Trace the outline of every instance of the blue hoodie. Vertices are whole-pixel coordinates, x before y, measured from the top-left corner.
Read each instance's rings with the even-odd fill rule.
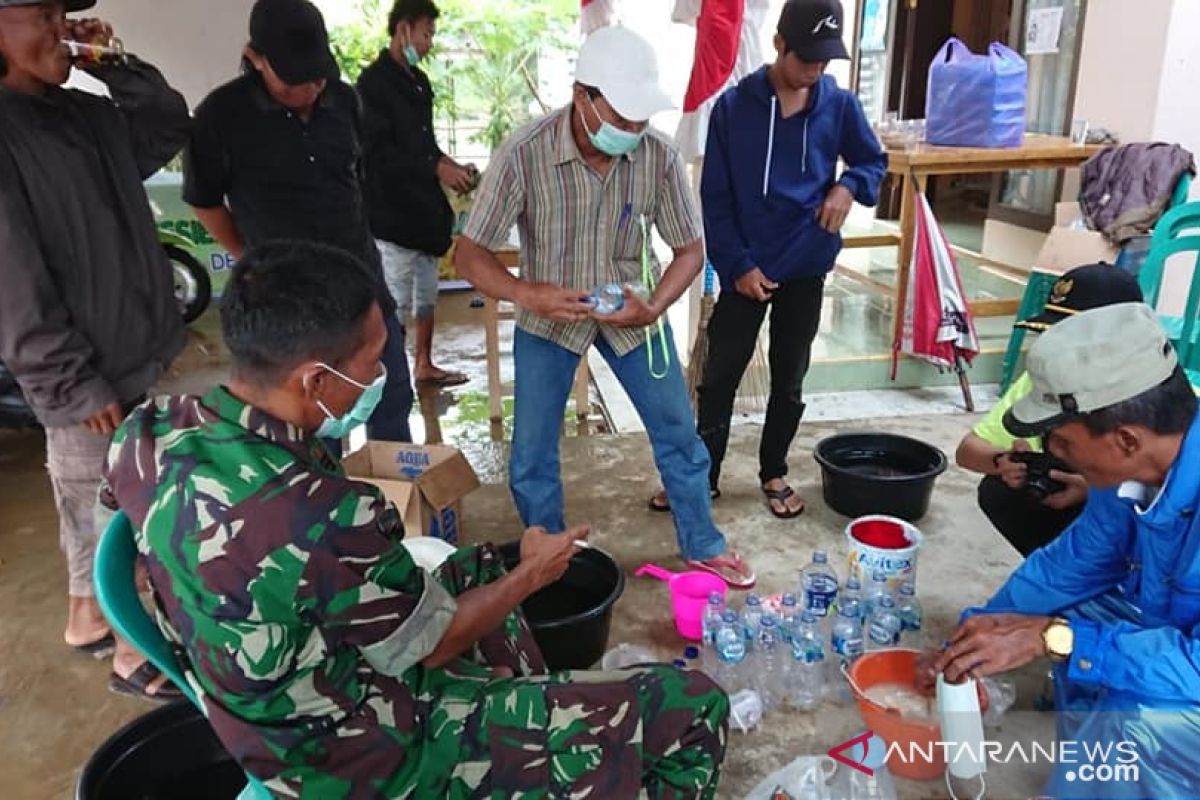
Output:
[[[720,277],[723,290],[731,291],[736,280],[755,266],[774,282],[829,273],[842,246],[841,236],[824,231],[818,223],[818,214],[829,190],[838,182],[847,187],[860,204],[875,206],[888,161],[856,97],[838,86],[832,76],[823,76],[815,86],[807,109],[784,120],[764,67],[725,92],[716,105],[711,116],[701,188],[708,256]],[[847,168],[837,177],[838,157],[844,160]]]

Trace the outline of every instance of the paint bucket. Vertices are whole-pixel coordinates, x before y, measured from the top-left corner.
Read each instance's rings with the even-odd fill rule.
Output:
[[[849,575],[859,579],[864,589],[868,588],[875,572],[882,572],[886,577],[890,588],[894,591],[905,583],[915,583],[917,575],[917,555],[924,537],[914,525],[898,518],[880,515],[857,518],[846,526],[846,534],[849,545]]]
[[[669,587],[676,627],[682,637],[698,642],[702,639],[703,615],[710,594],[716,592],[724,598],[727,591],[727,583],[717,576],[707,572],[697,571],[674,573],[652,564],[645,564],[634,573],[638,576],[648,575],[667,582]]]

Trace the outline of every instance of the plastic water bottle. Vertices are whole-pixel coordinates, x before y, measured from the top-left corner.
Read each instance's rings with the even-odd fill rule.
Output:
[[[788,688],[788,698],[791,704],[802,710],[811,710],[819,704],[823,695],[825,679],[825,649],[824,640],[817,618],[810,612],[805,611],[797,626],[791,645],[791,658]]]
[[[593,292],[591,298],[593,309],[597,315],[610,315],[622,309],[624,305],[624,289],[621,284],[611,283],[597,287]]]
[[[901,585],[897,609],[902,625],[901,642],[905,646],[917,649],[922,649],[922,627],[923,609],[916,595],[915,588],[912,583]]]
[[[805,600],[805,609],[820,618],[826,617],[835,603],[839,586],[838,578],[828,563],[827,552],[818,550],[813,553],[812,563],[801,572],[801,587]]]
[[[891,597],[892,593],[888,585],[886,575],[881,571],[875,571],[872,576],[871,581],[865,592],[861,616],[864,622],[871,616],[878,601],[884,596]]]
[[[711,675],[715,675],[719,661],[716,651],[717,635],[722,622],[725,609],[724,599],[720,593],[714,592],[709,595],[702,619],[702,648],[704,669]]]
[[[742,622],[746,639],[752,650],[754,641],[757,636],[760,624],[765,612],[762,605],[762,600],[758,593],[748,593],[742,613]]]
[[[789,644],[793,641],[800,618],[800,612],[796,595],[789,593],[783,595],[781,602],[780,617],[780,624],[782,640]]]
[[[757,679],[755,687],[758,691],[763,702],[764,710],[769,711],[777,707],[781,694],[785,664],[783,657],[783,646],[777,619],[773,615],[765,614],[760,620],[754,647],[753,662]]]
[[[838,609],[848,608],[853,611],[854,616],[858,617],[861,621],[863,613],[863,599],[861,583],[858,578],[851,576],[847,580],[839,594],[838,603]]]
[[[857,615],[851,609],[843,607],[835,621],[831,634],[831,648],[841,661],[847,663],[854,661],[863,653],[864,644],[863,639],[863,626]]]
[[[747,657],[747,644],[741,621],[733,610],[726,610],[722,616],[722,623],[717,632],[716,643],[716,652],[718,657],[717,682],[730,694],[734,693],[744,678],[742,666]]]
[[[899,645],[901,633],[901,620],[896,608],[895,600],[888,594],[878,600],[872,613],[868,620],[865,637],[867,650],[873,650],[890,648]]]

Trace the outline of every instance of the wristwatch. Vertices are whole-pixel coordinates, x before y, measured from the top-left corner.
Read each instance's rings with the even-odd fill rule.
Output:
[[[1054,618],[1042,632],[1042,638],[1047,655],[1055,662],[1062,662],[1067,660],[1072,656],[1074,641],[1074,634],[1068,620],[1061,618]]]

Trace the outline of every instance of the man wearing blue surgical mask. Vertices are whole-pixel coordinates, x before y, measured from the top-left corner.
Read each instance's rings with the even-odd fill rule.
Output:
[[[672,509],[680,552],[691,568],[710,571],[735,588],[749,588],[755,581],[753,571],[730,546],[712,520],[708,480],[709,456],[696,431],[684,381],[664,314],[695,280],[703,264],[702,224],[678,153],[671,142],[648,126],[652,116],[673,106],[659,86],[654,46],[624,26],[596,30],[584,43],[578,57],[572,103],[516,132],[495,154],[481,186],[456,253],[456,270],[482,293],[517,305],[517,328],[514,345],[516,403],[509,483],[523,521],[556,532],[566,529],[558,443],[565,406],[578,362],[594,345],[605,358],[636,407],[647,431]],[[514,224],[521,235],[522,272],[512,276],[493,255],[507,244]],[[625,289],[615,314],[589,300],[595,288],[613,284]],[[649,243],[652,225],[673,252],[672,262],[660,271]],[[634,283],[646,284],[647,293],[634,292]]]

